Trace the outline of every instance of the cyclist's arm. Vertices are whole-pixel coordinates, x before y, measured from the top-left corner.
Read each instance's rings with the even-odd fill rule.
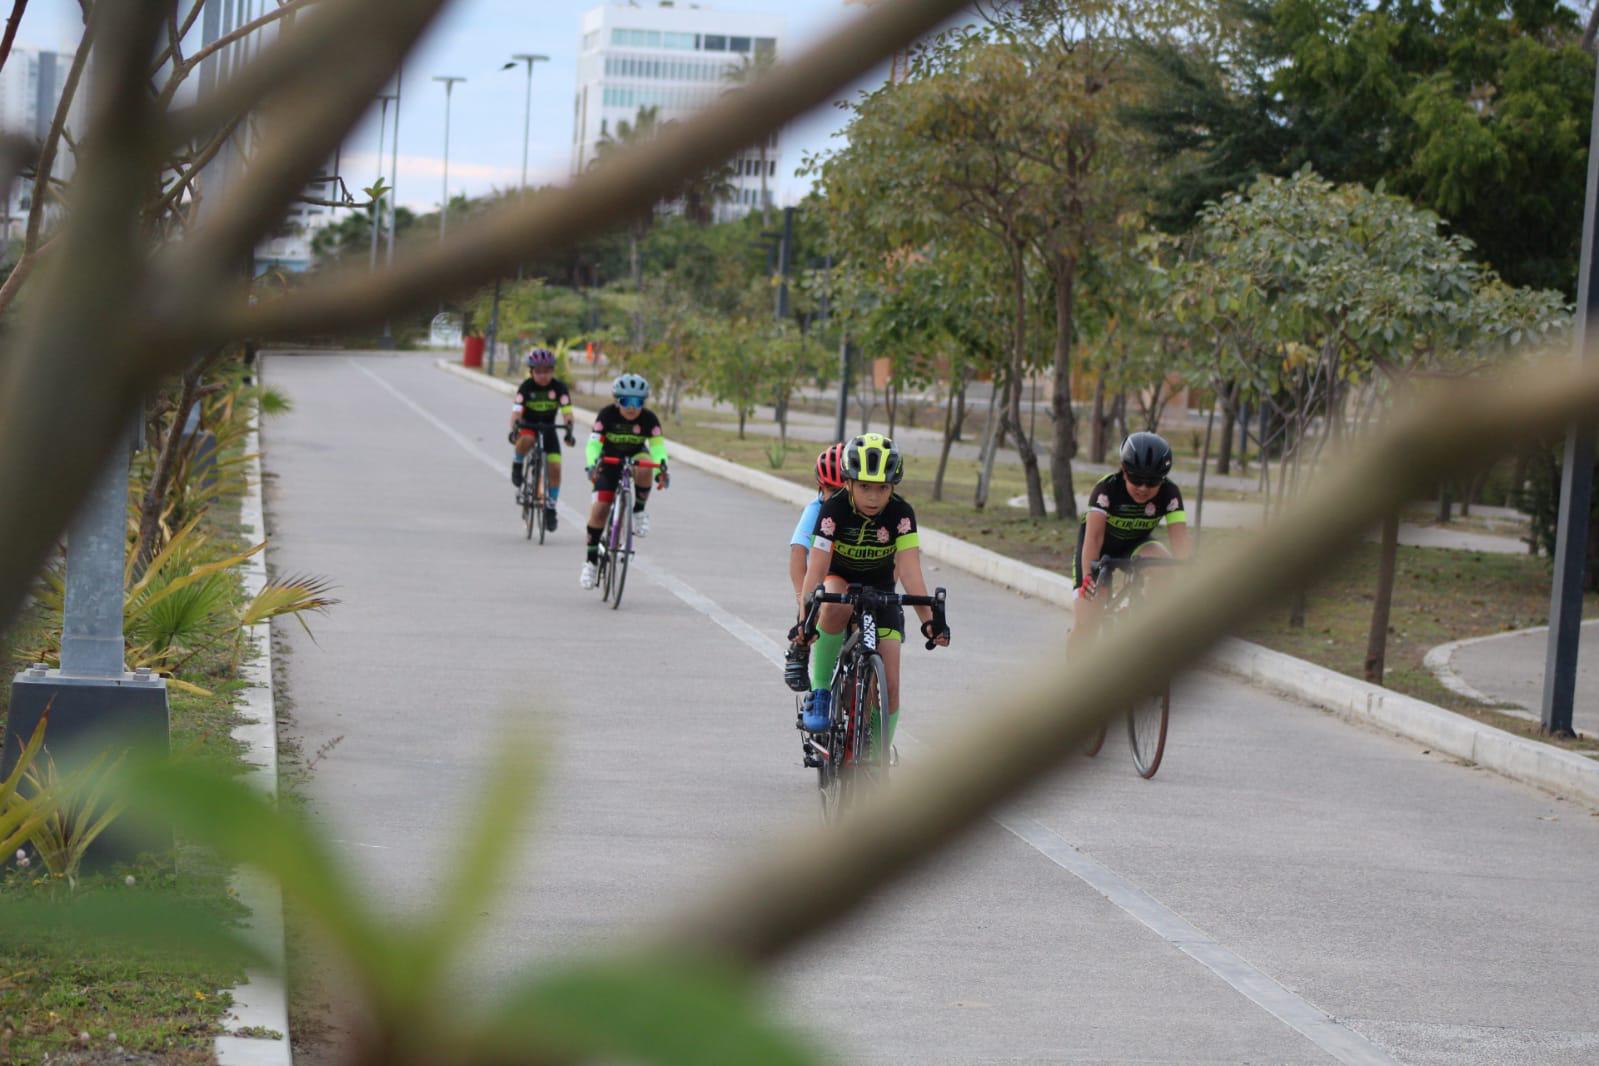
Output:
[[[833,551],[832,542],[826,538],[818,536],[809,551],[801,587],[806,599],[813,590],[822,585],[830,566]],[[802,622],[804,615],[804,601],[802,600],[800,615]]]
[[[519,398],[517,402],[513,404],[511,416],[511,428],[517,428],[524,412],[524,408],[522,403]]]
[[[1186,521],[1170,525],[1167,531],[1173,555],[1178,559],[1187,559],[1191,557],[1193,545],[1193,540]]]
[[[797,603],[802,607],[804,579],[808,568],[808,550],[802,545],[790,544],[789,573]]]
[[[899,549],[895,555],[896,576],[906,593],[913,596],[927,596],[928,592],[921,566],[919,548],[912,547]],[[932,622],[932,609],[924,605],[915,605],[913,609],[922,623]]]
[[[598,463],[603,447],[604,436],[597,424],[587,441],[585,452],[585,468],[592,468]]]
[[[667,450],[664,436],[658,435],[649,438],[647,447],[652,460],[658,464],[664,465],[667,461]]]
[[[1104,512],[1091,509],[1087,514],[1082,555],[1083,577],[1090,576],[1092,564],[1102,556],[1107,526],[1107,518]]]

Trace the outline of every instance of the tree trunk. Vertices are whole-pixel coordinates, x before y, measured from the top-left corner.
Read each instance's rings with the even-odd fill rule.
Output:
[[[1026,279],[1024,249],[1019,243],[1012,247],[1012,260],[1014,296],[1012,334],[1011,369],[1005,421],[1016,437],[1015,446],[1024,469],[1030,515],[1035,518],[1046,517],[1046,511],[1038,459],[1031,440],[1026,434],[1021,415],[1021,405],[1026,349]]]
[[[1111,409],[1111,418],[1117,430],[1115,437],[1115,442],[1123,442],[1129,434],[1126,415],[1127,409],[1127,399],[1125,391],[1118,393]]]
[[[1231,466],[1233,437],[1236,418],[1230,393],[1230,384],[1224,384],[1218,391],[1218,398],[1222,401],[1223,419],[1223,426],[1217,459],[1216,474],[1224,476],[1229,475]]]
[[[1452,486],[1447,478],[1440,482],[1439,493],[1438,520],[1441,524],[1448,524],[1452,518]]]
[[[891,379],[887,384],[884,391],[886,408],[888,417],[888,429],[887,436],[892,438],[896,429],[899,404],[899,392],[895,382]]]
[[[1096,382],[1093,405],[1091,433],[1090,460],[1095,464],[1102,464],[1105,459],[1107,444],[1106,438],[1107,414],[1104,403],[1105,393],[1104,372],[1100,371]]]
[[[1383,682],[1385,653],[1395,575],[1399,516],[1397,510],[1385,517],[1382,525],[1378,585],[1374,604],[1364,668],[1365,679],[1380,686]]]
[[[642,289],[642,272],[639,251],[640,236],[636,226],[629,229],[629,249],[630,271],[635,299],[635,305],[632,313],[633,341],[635,351],[642,348],[643,341],[642,309],[638,304]]]
[[[1071,401],[1071,361],[1074,327],[1075,272],[1076,261],[1068,256],[1057,259],[1055,287],[1056,322],[1054,360],[1054,379],[1051,400],[1054,414],[1051,455],[1051,477],[1058,519],[1076,523],[1078,515],[1075,499],[1071,463],[1078,451],[1075,416]]]
[[[183,429],[194,404],[201,379],[211,360],[205,358],[183,375],[180,394],[169,429],[163,440],[156,464],[146,485],[140,508],[140,518],[136,556],[139,573],[159,551],[158,537],[161,515],[172,478],[177,468],[177,457],[183,445]]]
[[[738,410],[738,438],[741,440],[746,439],[746,422],[748,411],[741,405]]]
[[[981,512],[986,506],[995,455],[998,449],[997,432],[997,406],[1000,389],[1000,374],[996,373],[992,385],[984,427],[984,437],[980,450],[980,470],[974,497],[974,507]]]
[[[1301,587],[1293,593],[1290,601],[1289,624],[1290,628],[1301,629],[1305,626],[1307,592]]]
[[[1213,399],[1207,418],[1199,471],[1195,515],[1193,526],[1196,531],[1201,527],[1205,488],[1209,456],[1211,449],[1216,410],[1218,402]]]
[[[970,376],[968,372],[963,371],[960,378],[959,389],[955,397],[956,406],[953,427],[949,439],[955,441],[962,441],[962,434],[967,412],[966,404],[967,392]]]
[[[947,399],[943,437],[931,496],[933,500],[941,501],[943,497],[943,488],[949,457],[958,427],[956,412],[958,406],[964,406],[957,401],[964,398],[964,381],[958,390],[954,390]]]

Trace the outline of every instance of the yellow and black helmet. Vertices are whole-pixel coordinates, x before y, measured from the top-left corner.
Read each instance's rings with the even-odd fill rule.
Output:
[[[903,470],[901,456],[891,439],[876,433],[867,433],[855,437],[845,446],[843,468],[844,479],[876,483],[898,484],[902,480]]]

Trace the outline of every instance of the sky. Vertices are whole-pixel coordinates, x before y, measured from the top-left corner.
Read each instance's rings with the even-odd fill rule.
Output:
[[[564,182],[568,176],[580,17],[595,0],[456,0],[408,59],[404,69],[400,110],[398,200],[416,211],[436,211],[442,185],[445,111],[444,89],[431,78],[445,74],[468,79],[454,86],[450,120],[449,181],[451,195],[477,196],[498,188],[515,188],[520,181],[526,77],[522,65],[501,69],[513,53],[547,54],[551,59],[534,67],[529,142],[528,180],[532,184]],[[704,7],[727,10],[782,11],[787,17],[787,54],[792,56],[861,10],[837,0],[699,0]],[[780,203],[794,203],[808,190],[808,180],[793,176],[805,152],[823,150],[846,117],[838,108],[824,106],[794,123],[782,134],[783,170],[774,193]],[[19,30],[18,43],[67,51],[78,38],[82,22],[77,0],[32,0]],[[341,172],[356,195],[377,177],[378,113],[376,106],[349,136],[341,153]],[[867,81],[881,82],[887,68]]]

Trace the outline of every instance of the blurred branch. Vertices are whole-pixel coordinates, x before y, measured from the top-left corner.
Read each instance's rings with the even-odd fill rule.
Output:
[[[699,901],[649,939],[649,949],[716,954],[747,962],[768,962],[829,926],[1045,777],[1070,766],[1089,731],[1135,698],[1152,693],[1242,622],[1302,585],[1407,499],[1429,491],[1441,474],[1486,461],[1547,435],[1548,427],[1599,418],[1599,358],[1577,364],[1565,356],[1468,383],[1442,383],[1380,434],[1318,478],[1318,486],[1266,533],[1185,569],[1161,596],[1158,610],[1136,612],[1097,651],[1047,671],[1006,707],[983,715],[899,774],[890,793],[871,796],[841,832],[818,832],[809,839],[787,840],[747,874]],[[1160,648],[1159,656],[1139,655],[1136,677],[1124,668],[1134,649]]]
[[[481,284],[513,267],[530,248],[550,250],[566,246],[584,235],[613,228],[617,219],[639,215],[707,169],[812,108],[830,101],[838,90],[871,70],[882,57],[908,45],[965,5],[965,0],[901,1],[882,5],[838,30],[790,64],[781,64],[740,92],[726,95],[694,117],[672,125],[654,138],[622,151],[584,173],[581,182],[501,207],[463,225],[457,238],[396,265],[393,271],[377,276],[347,269],[317,286],[266,304],[249,308],[241,297],[200,301],[218,317],[200,327],[207,341],[227,335],[267,335],[308,330],[337,330],[380,321],[388,314]],[[203,269],[193,280],[213,287],[220,279]]]
[[[28,0],[14,0],[12,12],[7,20],[3,38],[0,38],[0,68],[2,70],[11,53],[16,34],[27,5]]]
[[[174,68],[158,100],[163,109],[168,106],[184,80],[206,59],[232,44],[293,13],[324,0],[287,0],[280,6],[218,38],[186,59],[170,47],[157,62],[156,67],[169,55],[174,56]]]

